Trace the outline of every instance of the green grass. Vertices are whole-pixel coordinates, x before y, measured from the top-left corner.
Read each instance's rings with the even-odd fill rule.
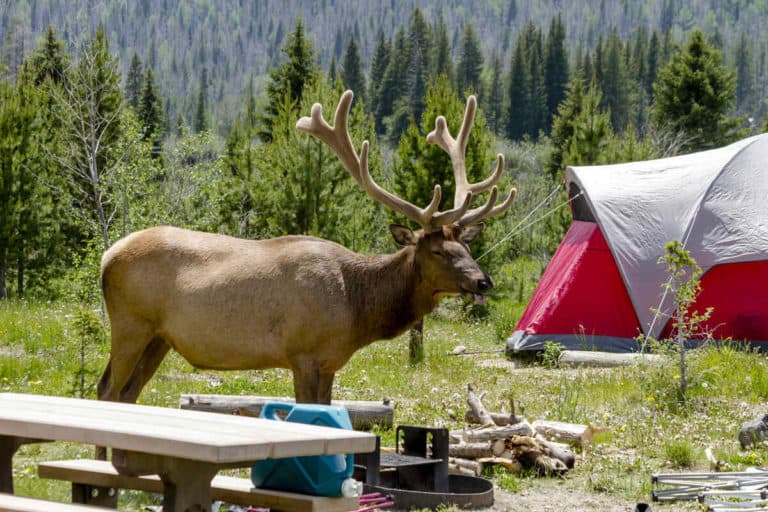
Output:
[[[513,493],[533,488],[540,492],[561,492],[568,489],[604,494],[631,501],[649,501],[652,472],[686,469],[709,470],[704,451],[709,446],[727,468],[736,470],[752,465],[763,465],[768,458],[765,447],[743,451],[735,437],[742,423],[765,413],[764,406],[768,393],[768,365],[764,357],[730,345],[689,352],[689,391],[686,403],[677,401],[677,361],[671,358],[666,364],[605,369],[557,369],[506,361],[493,304],[485,319],[468,319],[463,307],[449,301],[427,320],[425,328],[425,360],[416,366],[408,363],[408,336],[373,344],[358,352],[336,377],[334,399],[377,400],[387,397],[395,401],[395,423],[462,428],[467,383],[487,393],[483,402],[489,410],[508,410],[510,397],[529,420],[543,419],[586,423],[607,428],[563,479],[540,479],[530,475],[513,475],[497,470],[490,476],[498,486]],[[46,304],[0,301],[0,386],[3,391],[72,396],[77,395],[76,376],[80,366],[80,339],[75,323],[78,307],[62,304]],[[181,393],[249,394],[275,396],[292,396],[292,379],[289,371],[279,369],[256,372],[217,372],[196,370],[172,352],[140,396],[140,403],[177,408]],[[92,447],[63,443],[23,446],[13,461],[17,493],[66,501],[70,493],[67,484],[37,479],[35,468],[37,461],[92,456]],[[86,362],[87,396],[93,397],[93,388],[108,358],[109,344],[89,343]],[[157,500],[140,493],[122,493],[121,509],[134,509],[138,504]],[[482,354],[459,356],[448,355],[457,344]],[[392,430],[380,430],[384,446],[395,443]]]

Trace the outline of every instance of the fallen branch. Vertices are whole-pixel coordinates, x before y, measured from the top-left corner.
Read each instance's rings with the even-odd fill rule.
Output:
[[[489,412],[491,418],[495,425],[500,426],[505,426],[518,423],[523,420],[521,417],[503,413]],[[471,410],[467,410],[465,413],[465,421],[469,424],[480,424],[481,422],[478,416]]]
[[[505,439],[514,436],[533,436],[535,431],[529,423],[522,422],[517,424],[500,427],[493,427],[474,430],[468,430],[463,432],[463,437],[465,441],[470,442],[486,441],[490,440]]]
[[[467,402],[470,408],[470,409],[479,420],[480,424],[490,426],[497,425],[485,407],[482,403],[482,394],[479,398],[475,393],[471,384],[467,384]]]

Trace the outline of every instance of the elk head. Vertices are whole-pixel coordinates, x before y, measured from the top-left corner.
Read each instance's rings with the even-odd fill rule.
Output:
[[[421,208],[385,190],[374,181],[368,170],[368,141],[363,141],[360,153],[354,148],[348,129],[348,120],[353,94],[347,90],[342,96],[336,109],[333,127],[324,120],[320,103],[313,105],[310,117],[302,117],[295,127],[312,135],[329,146],[339,158],[356,182],[376,201],[399,213],[419,225],[421,229],[413,231],[406,227],[394,224],[389,227],[396,242],[405,247],[412,247],[417,274],[424,285],[431,289],[434,304],[444,295],[461,295],[469,301],[485,302],[485,295],[493,286],[493,281],[481,269],[470,253],[468,245],[483,229],[482,219],[499,215],[510,207],[515,197],[516,189],[512,189],[504,200],[497,206],[498,190],[496,184],[501,177],[504,166],[504,156],[498,153],[496,169],[490,177],[478,183],[468,183],[464,155],[477,107],[475,95],[468,98],[463,121],[456,139],[451,136],[444,116],[438,116],[435,122],[435,129],[427,135],[427,141],[442,148],[450,157],[455,179],[454,208],[442,212],[438,210],[442,195],[441,185],[435,184],[430,204]],[[470,210],[472,197],[490,190],[490,195],[482,206]]]

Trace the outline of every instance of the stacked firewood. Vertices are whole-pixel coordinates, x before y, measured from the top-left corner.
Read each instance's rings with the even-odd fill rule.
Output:
[[[451,432],[449,450],[449,473],[479,476],[487,466],[498,465],[515,472],[527,469],[532,469],[543,475],[561,474],[574,467],[577,456],[572,447],[583,449],[592,442],[594,431],[590,426],[541,420],[531,423],[514,412],[514,403],[510,414],[489,413],[482,404],[482,393],[479,397],[469,385],[467,401],[470,409],[465,413],[465,420],[470,426],[464,430]]]

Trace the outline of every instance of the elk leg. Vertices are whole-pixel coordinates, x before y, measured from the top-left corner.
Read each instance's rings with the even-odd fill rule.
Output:
[[[331,400],[332,390],[335,373],[319,373],[319,380],[317,390],[316,403],[331,405]]]
[[[154,338],[146,348],[127,383],[123,388],[120,394],[120,401],[134,403],[137,399],[143,388],[149,380],[154,374],[167,353],[171,348],[162,338]]]
[[[317,403],[318,387],[320,376],[318,365],[313,361],[306,360],[294,366],[293,370],[295,399],[297,403]]]
[[[147,347],[152,342],[153,334],[148,327],[137,322],[120,322],[113,319],[111,332],[112,336],[110,359],[98,385],[98,396],[100,400],[113,401],[120,401],[121,393],[124,388],[128,387],[129,381],[142,358]]]

